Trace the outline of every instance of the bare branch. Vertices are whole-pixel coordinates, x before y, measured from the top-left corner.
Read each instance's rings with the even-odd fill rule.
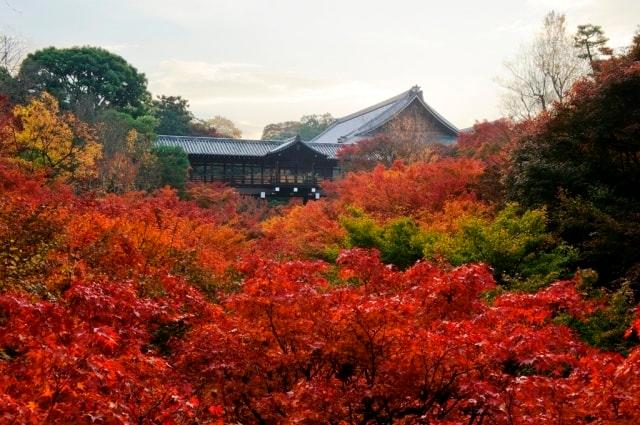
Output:
[[[24,42],[19,38],[4,34],[0,34],[0,68],[6,69],[9,73],[13,75],[17,72],[26,52],[26,47]]]
[[[22,12],[13,6],[9,1],[10,0],[4,0],[4,4],[11,10],[17,13],[19,13],[21,14]]]
[[[531,43],[523,47],[513,61],[504,64],[510,76],[506,79],[498,79],[498,83],[504,87],[507,91],[503,97],[502,104],[507,114],[515,119],[526,119],[550,108],[554,102],[563,102],[567,94],[574,82],[588,74],[588,67],[586,61],[580,57],[580,52],[575,48],[571,39],[567,34],[564,15],[551,12],[545,16],[542,29]]]

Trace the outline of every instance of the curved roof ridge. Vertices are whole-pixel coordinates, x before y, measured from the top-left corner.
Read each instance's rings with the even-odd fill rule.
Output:
[[[349,120],[361,115],[368,113],[401,100],[406,97],[415,93],[413,86],[412,88],[398,95],[392,97],[376,104],[355,112],[348,115],[340,118],[334,122],[337,123]]]
[[[359,136],[375,130],[383,125],[395,116],[405,110],[414,101],[416,97],[420,97],[419,94],[414,94],[413,96],[404,98],[404,102],[399,102],[386,110],[382,113],[370,121],[365,123],[359,128],[344,136],[345,138],[349,138],[351,136]]]
[[[422,96],[416,95],[410,99],[400,108],[396,110],[391,110],[394,108],[391,108],[364,125],[358,130],[347,135],[347,137],[352,136],[362,136],[381,127],[395,116],[405,110],[417,98],[428,112],[441,124],[457,136],[460,130],[454,125],[433,109],[429,104],[425,102]]]
[[[295,137],[284,141],[270,150],[269,153],[273,153],[281,151],[292,145],[296,143],[301,143],[305,144],[298,138],[300,137]]]
[[[456,127],[456,126],[446,119],[439,113],[433,108],[421,97],[420,100],[427,110],[446,127],[457,134],[461,131]]]
[[[412,88],[397,95],[376,104],[335,120],[332,124],[319,134],[312,139],[311,142],[321,139],[321,138],[341,124],[348,122],[363,115],[375,112],[375,111],[386,107],[390,108],[395,103],[416,95],[420,95],[421,92],[418,86],[413,86]],[[354,128],[349,134],[356,130]],[[358,126],[362,128],[362,125]],[[385,111],[380,112],[384,113]]]

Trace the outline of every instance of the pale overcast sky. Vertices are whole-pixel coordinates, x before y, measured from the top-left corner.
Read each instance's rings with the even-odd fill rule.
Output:
[[[640,20],[640,0],[393,0],[315,0],[71,0],[0,0],[0,29],[26,39],[31,49],[53,46],[95,45],[104,47],[124,57],[146,75],[152,94],[180,95],[188,99],[195,114],[202,119],[222,114],[237,123],[246,137],[260,137],[264,124],[297,119],[304,114],[329,112],[339,117],[404,91],[416,84],[422,87],[427,102],[460,128],[472,125],[475,120],[496,118],[500,115],[496,77],[504,72],[502,66],[540,26],[543,15],[552,9],[566,14],[571,31],[580,23],[601,24],[614,47],[627,46]]]

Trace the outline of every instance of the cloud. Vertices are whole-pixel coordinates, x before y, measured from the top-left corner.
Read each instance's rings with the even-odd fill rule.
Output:
[[[114,53],[123,53],[135,49],[142,47],[140,44],[130,43],[95,43],[101,46],[101,47]]]
[[[560,12],[564,12],[581,9],[592,5],[595,0],[528,0],[527,3],[534,7],[541,8],[548,11],[551,10],[555,10]]]
[[[236,17],[253,13],[258,8],[269,8],[270,4],[261,5],[262,2],[226,0],[218,1],[214,2],[210,0],[184,0],[178,3],[173,0],[138,0],[127,5],[131,8],[132,12],[161,19],[167,22],[187,28],[203,24],[214,25],[218,25],[222,24],[221,19],[225,19],[233,16]]]
[[[536,29],[541,25],[541,21],[529,19],[528,20],[520,19],[515,20],[495,27],[487,33],[491,35],[491,37],[502,37],[511,35],[516,34],[520,36],[529,35],[535,32]],[[488,35],[484,36],[488,38]]]
[[[320,105],[332,105],[336,107],[353,102],[353,98],[363,98],[363,108],[370,101],[377,101],[389,95],[382,87],[357,81],[339,80],[316,77],[250,63],[190,61],[173,59],[161,62],[157,70],[148,75],[150,89],[154,95],[179,95],[189,100],[191,108],[196,115],[204,118],[218,114],[227,116],[236,121],[247,137],[259,135],[263,126],[270,122],[298,119],[301,115],[311,112],[325,112]]]
[[[253,104],[267,104],[300,103],[310,101],[328,100],[351,97],[355,93],[370,93],[370,85],[352,81],[343,81],[307,76],[290,71],[274,69],[255,64],[226,62],[212,63],[201,61],[174,60],[163,61],[157,71],[149,75],[150,87],[155,94],[176,94],[189,98],[192,105],[216,105],[232,103]]]

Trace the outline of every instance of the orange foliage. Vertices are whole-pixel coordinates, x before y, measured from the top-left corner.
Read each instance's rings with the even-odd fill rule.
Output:
[[[234,264],[238,257],[250,247],[243,230],[228,223],[228,215],[222,215],[198,208],[191,202],[180,201],[174,191],[162,188],[152,196],[131,192],[123,196],[110,195],[100,199],[88,200],[76,213],[74,220],[67,228],[69,246],[78,256],[88,262],[94,270],[122,278],[137,276],[153,275],[167,271],[176,272],[183,269],[196,267],[210,274],[210,280],[222,282],[226,279],[225,274]]]
[[[284,211],[282,215],[273,217],[263,223],[264,237],[261,243],[261,252],[275,254],[281,257],[308,258],[322,256],[328,248],[337,247],[346,234],[337,221],[338,213],[333,204],[325,201],[316,202],[310,202],[305,205],[294,205]]]
[[[415,163],[407,166],[398,161],[388,169],[378,165],[372,172],[360,172],[347,174],[344,179],[327,185],[327,189],[336,194],[341,204],[351,204],[378,218],[387,219],[399,216],[415,216],[422,211],[434,211],[440,209],[447,200],[458,198],[474,198],[470,186],[476,181],[483,171],[483,163],[472,159],[453,159],[449,158],[433,163]]]
[[[443,205],[441,209],[430,212],[426,212],[418,217],[418,221],[424,229],[445,233],[452,234],[459,230],[459,224],[466,219],[474,217],[484,217],[490,215],[492,209],[488,204],[469,198],[460,198],[446,201]]]

